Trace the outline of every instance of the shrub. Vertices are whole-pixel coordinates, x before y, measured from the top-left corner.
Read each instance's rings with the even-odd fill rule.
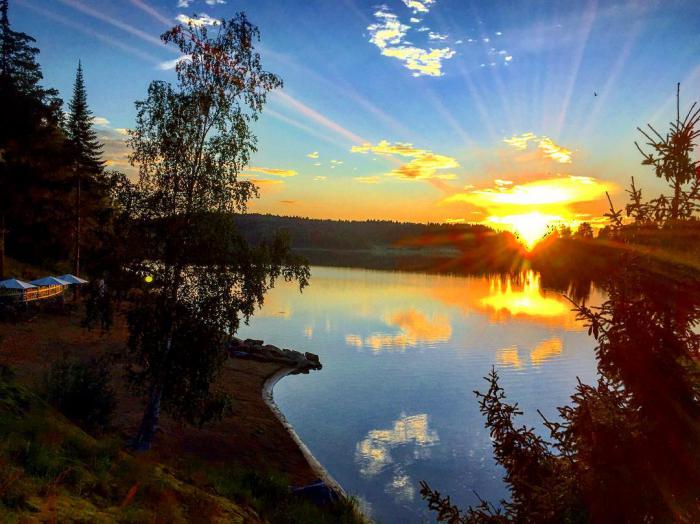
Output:
[[[96,359],[92,359],[86,362],[64,359],[53,364],[44,381],[46,400],[68,418],[90,432],[97,433],[103,432],[109,425],[116,406],[115,394],[109,384],[110,376],[105,361]]]

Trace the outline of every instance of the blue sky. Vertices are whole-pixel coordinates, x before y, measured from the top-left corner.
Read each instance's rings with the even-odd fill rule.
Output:
[[[684,103],[700,97],[700,1],[571,1],[469,2],[462,0],[388,0],[384,3],[348,0],[10,0],[11,24],[37,38],[46,84],[57,87],[68,100],[78,58],[83,61],[90,105],[101,124],[115,168],[126,169],[119,130],[134,125],[134,101],[144,97],[148,83],[155,79],[175,80],[173,71],[162,67],[178,57],[177,52],[158,43],[158,36],[181,16],[222,18],[243,9],[262,32],[261,51],[264,66],[284,78],[284,90],[273,97],[255,129],[260,141],[250,177],[261,182],[262,198],[251,208],[257,211],[336,218],[384,218],[421,221],[436,220],[500,222],[498,217],[536,212],[574,222],[602,211],[605,188],[622,200],[622,188],[631,173],[642,177],[653,190],[659,186],[641,166],[633,141],[639,138],[635,128],[649,122],[661,128],[675,115],[675,82],[681,82]],[[503,199],[502,195],[535,195],[529,208],[519,198]],[[551,197],[554,185],[561,201],[539,198],[543,186]],[[560,190],[560,180],[584,201]]]

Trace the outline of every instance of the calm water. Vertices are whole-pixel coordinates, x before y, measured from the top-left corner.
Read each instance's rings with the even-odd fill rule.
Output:
[[[568,403],[578,377],[589,382],[595,380],[594,344],[570,311],[570,304],[557,293],[540,290],[538,275],[530,274],[521,285],[495,278],[443,276],[315,267],[310,285],[301,295],[293,285],[280,285],[268,295],[264,307],[238,335],[263,339],[270,344],[318,353],[324,366],[322,371],[287,377],[275,386],[275,401],[315,456],[348,492],[357,496],[368,513],[379,522],[433,522],[419,494],[419,480],[425,480],[460,504],[475,503],[473,492],[494,501],[507,495],[498,466],[494,464],[489,437],[472,390],[486,390],[485,376],[493,365],[498,369],[509,399],[517,401],[525,412],[521,422],[540,426],[537,407],[549,418],[556,418],[556,406]]]

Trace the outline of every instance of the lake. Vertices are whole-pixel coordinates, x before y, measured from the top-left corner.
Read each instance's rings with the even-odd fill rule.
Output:
[[[334,268],[312,267],[311,285],[300,294],[296,286],[280,282],[268,295],[264,306],[239,333],[240,337],[264,339],[265,343],[319,354],[323,370],[284,378],[274,387],[275,402],[314,455],[349,494],[356,495],[367,514],[382,523],[434,522],[419,494],[421,479],[452,497],[454,502],[463,506],[477,501],[475,494],[495,502],[507,495],[500,468],[494,463],[489,435],[473,391],[488,388],[483,378],[495,365],[510,401],[516,401],[525,412],[520,422],[536,426],[544,434],[537,408],[549,419],[557,417],[556,407],[568,403],[578,378],[589,383],[596,380],[594,341],[571,311],[571,304],[558,292],[542,290],[538,275],[529,273],[515,277],[463,277]],[[601,295],[594,290],[589,303],[601,303]]]

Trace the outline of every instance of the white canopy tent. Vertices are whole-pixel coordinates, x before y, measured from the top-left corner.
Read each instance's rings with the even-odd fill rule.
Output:
[[[59,277],[57,278],[71,285],[74,284],[80,285],[88,283],[88,281],[86,280],[71,274],[66,274]]]
[[[36,288],[37,286],[14,278],[0,281],[0,288],[4,289],[23,290]]]
[[[41,287],[46,286],[57,286],[55,285],[66,286],[70,284],[56,277],[50,276],[39,279],[31,281],[30,284]]]

